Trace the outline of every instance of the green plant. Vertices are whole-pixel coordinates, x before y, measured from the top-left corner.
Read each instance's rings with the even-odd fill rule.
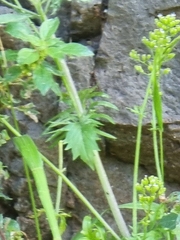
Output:
[[[130,110],[138,114],[138,124],[137,141],[135,157],[133,203],[125,206],[133,209],[133,223],[131,235],[123,218],[119,207],[113,193],[99,155],[98,141],[102,137],[115,138],[100,129],[103,120],[114,123],[110,116],[100,112],[101,107],[117,109],[114,105],[105,100],[108,96],[93,88],[85,89],[78,92],[75,86],[65,60],[67,56],[72,57],[93,56],[92,52],[86,47],[76,43],[65,43],[55,35],[60,23],[57,17],[48,19],[46,15],[53,16],[55,7],[60,5],[61,0],[54,1],[50,0],[29,0],[35,9],[35,13],[23,8],[18,0],[14,0],[14,4],[1,0],[1,2],[16,9],[17,13],[0,15],[0,23],[5,25],[5,31],[12,36],[25,42],[26,46],[19,50],[4,50],[1,42],[1,55],[2,75],[0,79],[0,92],[1,96],[0,103],[1,110],[11,110],[7,112],[13,119],[15,124],[10,124],[5,114],[0,116],[1,123],[15,135],[14,142],[22,155],[29,187],[36,225],[38,240],[42,239],[39,229],[38,218],[29,173],[29,168],[33,175],[42,205],[45,211],[52,233],[54,240],[61,239],[65,226],[63,214],[60,214],[61,222],[59,227],[59,221],[57,216],[59,212],[61,196],[61,180],[67,184],[89,209],[96,219],[86,216],[83,221],[82,231],[73,238],[73,240],[81,240],[130,239],[164,239],[171,240],[179,231],[179,204],[174,204],[170,212],[167,205],[180,198],[178,193],[172,198],[165,198],[165,202],[158,204],[154,203],[164,190],[164,174],[163,141],[162,95],[160,85],[160,79],[163,74],[169,73],[170,68],[162,69],[163,64],[174,57],[173,49],[180,39],[177,35],[180,31],[180,20],[176,20],[175,15],[161,16],[156,21],[157,29],[149,34],[149,39],[143,37],[143,42],[150,50],[150,54],[139,54],[134,49],[130,54],[131,58],[141,64],[134,67],[139,72],[148,76],[149,81],[142,106]],[[37,90],[44,96],[51,90],[62,101],[66,104],[66,109],[50,120],[44,133],[49,135],[48,142],[53,140],[53,144],[59,144],[59,164],[58,168],[54,165],[44,156],[40,152],[29,135],[21,135],[16,116],[16,111],[22,111],[36,122],[38,121],[37,113],[34,105],[30,102],[24,105],[24,99],[30,99],[33,90]],[[64,174],[62,151],[62,145],[66,145],[65,150],[71,150],[73,159],[81,158],[91,169],[96,171],[99,178],[115,222],[119,230],[119,234],[115,232],[89,202],[68,179]],[[146,177],[137,186],[143,118],[149,98],[152,104],[152,126],[155,162],[158,177]],[[47,183],[43,161],[58,175],[58,190],[55,208],[52,202]],[[145,211],[145,216],[139,223],[137,219],[137,211],[139,207]],[[61,91],[58,83],[54,80],[54,76],[60,77],[67,91]],[[3,129],[2,136],[2,144],[9,138]],[[166,230],[168,221],[174,222],[173,229]],[[37,28],[33,21],[36,17],[41,25]],[[12,87],[17,87],[18,97],[13,93]],[[138,191],[141,191],[139,200],[137,199]]]
[[[67,143],[67,149],[72,149],[73,157],[76,158],[79,156],[98,173],[108,201],[113,214],[120,231],[124,236],[128,236],[129,233],[118,206],[106,175],[98,153],[99,148],[96,143],[100,135],[108,137],[113,137],[97,128],[101,125],[99,119],[104,118],[112,122],[111,118],[104,114],[98,114],[96,111],[97,106],[105,106],[115,108],[113,105],[105,101],[97,101],[93,103],[89,98],[103,96],[93,90],[78,93],[75,87],[67,66],[64,60],[66,56],[90,56],[94,54],[88,48],[76,43],[66,43],[59,39],[54,35],[59,25],[59,21],[57,18],[51,19],[47,19],[45,12],[43,1],[31,1],[37,11],[37,15],[23,9],[18,1],[16,0],[16,5],[10,4],[15,8],[21,11],[21,14],[8,14],[0,16],[0,22],[6,24],[5,31],[14,37],[29,43],[30,47],[23,48],[16,52],[2,51],[3,75],[2,81],[6,88],[17,83],[25,93],[23,96],[29,96],[31,91],[35,89],[39,90],[42,95],[45,95],[50,89],[59,97],[63,96],[58,85],[54,80],[53,75],[61,76],[74,109],[62,122],[63,127],[62,131],[65,135],[65,143]],[[15,141],[25,160],[25,166],[28,165],[32,171],[36,179],[35,168],[39,167],[40,157],[35,160],[36,165],[32,167],[29,163],[28,153],[32,151],[33,155],[35,149],[32,141],[29,137],[20,135],[17,120],[16,122],[15,111],[20,109],[15,106],[16,102],[12,95],[8,91],[7,97],[11,104],[4,104],[4,108],[8,107],[11,109],[16,129],[6,121],[3,116],[0,121],[13,132],[18,137]],[[117,240],[119,236],[114,232],[88,203],[90,208]],[[54,239],[61,238],[60,233],[58,237],[57,225],[55,226],[55,220],[49,220]],[[74,149],[74,143],[71,139],[74,128],[79,137],[78,149]],[[30,17],[38,17],[41,22],[39,29],[31,21]],[[48,208],[44,207],[49,218],[54,214],[52,209],[50,216],[48,214]],[[36,181],[37,187],[41,192],[40,184]],[[49,58],[52,59],[55,65],[48,61]],[[92,109],[84,103],[88,101]],[[87,205],[87,201],[81,196],[81,198]],[[46,186],[44,177],[42,183]],[[88,99],[84,98],[88,92]],[[50,1],[48,1],[46,6],[50,5]],[[12,61],[9,55],[14,57]],[[26,168],[26,174],[28,177],[28,172]],[[29,147],[30,151],[25,151]],[[37,158],[39,155],[36,150]],[[8,4],[7,1],[1,1]],[[13,78],[9,78],[13,74]],[[24,21],[23,24],[19,21]],[[55,126],[50,125],[50,128]]]
[[[20,229],[20,227],[17,221],[14,220],[6,217],[7,218],[3,218],[3,216],[4,215],[0,214],[0,238],[3,240],[23,240],[26,236]]]
[[[138,172],[140,156],[140,150],[142,130],[143,120],[148,102],[151,99],[152,117],[151,121],[152,125],[153,141],[155,162],[157,173],[159,180],[163,182],[164,178],[163,135],[162,96],[161,83],[160,81],[163,75],[167,74],[171,71],[168,67],[163,68],[164,64],[174,58],[175,54],[173,51],[175,46],[179,43],[180,37],[178,35],[180,31],[180,20],[177,20],[175,14],[164,16],[160,15],[155,21],[156,27],[157,27],[154,31],[149,33],[149,38],[143,37],[142,41],[148,48],[151,54],[138,54],[137,51],[133,50],[130,52],[130,56],[132,59],[140,64],[135,66],[136,71],[149,77],[149,81],[146,90],[146,91],[143,103],[141,107],[135,107],[132,111],[138,115],[138,126],[137,139],[135,159],[134,178],[134,187],[133,200],[134,204],[133,213],[133,230],[135,235],[137,232],[137,191],[135,187],[137,183],[138,179]]]

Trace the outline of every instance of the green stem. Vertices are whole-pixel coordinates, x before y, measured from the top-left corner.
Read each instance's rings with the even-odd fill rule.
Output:
[[[155,163],[156,167],[157,175],[160,181],[161,180],[162,182],[162,177],[160,164],[159,157],[158,145],[157,136],[157,129],[156,116],[154,108],[152,110],[152,123],[153,139],[153,147],[154,151]]]
[[[133,220],[132,218],[133,226],[133,232],[136,236],[137,232],[137,202],[138,202],[137,198],[137,194],[136,185],[138,181],[138,175],[140,156],[141,142],[142,128],[144,115],[148,100],[150,92],[151,86],[152,81],[150,79],[147,87],[146,92],[143,102],[143,103],[139,111],[138,125],[136,141],[135,156],[134,164],[133,183]]]
[[[60,59],[62,60],[56,60],[55,58],[55,61],[59,70],[62,72],[62,76],[61,77],[69,95],[73,103],[77,113],[79,117],[81,117],[84,111],[75,86],[68,67],[65,61],[66,60]]]
[[[33,2],[33,4],[34,6],[37,13],[38,13],[40,21],[41,21],[41,23],[45,21],[47,18],[47,17],[42,7],[42,5],[41,1],[36,2],[36,0]]]
[[[35,18],[39,17],[39,15],[33,12],[18,6],[14,4],[10,3],[5,0],[0,0],[1,3],[3,3],[8,6],[12,8],[12,9],[16,9],[22,11],[23,9],[23,12],[31,15],[34,17],[37,17]]]
[[[111,187],[107,176],[103,166],[98,152],[96,151],[94,151],[95,158],[94,163],[95,161],[95,168],[97,173],[103,189],[109,205],[115,220],[118,227],[123,237],[130,237],[130,234],[126,224],[124,220],[120,210],[113,192]]]
[[[61,196],[62,188],[62,179],[59,175],[58,177],[57,192],[56,200],[55,209],[56,213],[58,214],[60,207]],[[58,165],[59,171],[61,171],[63,170],[63,141],[59,141],[58,147],[59,149],[59,167]]]
[[[25,161],[23,161],[24,165],[25,173],[27,180],[30,196],[33,212],[34,213],[35,225],[37,234],[37,238],[38,240],[42,240],[42,237],[40,229],[39,221],[36,207],[34,195],[32,187],[32,185],[30,177],[29,170]]]
[[[159,130],[159,134],[160,148],[160,160],[161,172],[162,180],[164,183],[164,154],[163,139],[163,131],[161,130]]]

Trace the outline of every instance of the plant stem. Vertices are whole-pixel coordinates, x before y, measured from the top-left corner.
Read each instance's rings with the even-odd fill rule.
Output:
[[[12,8],[12,9],[16,9],[22,11],[23,9],[23,12],[31,15],[34,17],[37,17],[35,18],[39,17],[39,15],[33,12],[18,6],[14,4],[10,3],[5,0],[0,0],[1,3],[3,3],[8,6]]]
[[[64,84],[68,92],[73,103],[77,113],[79,117],[81,117],[84,111],[83,112],[83,108],[81,102],[79,98],[79,96],[75,87],[74,82],[72,78],[68,67],[65,61],[66,60],[60,59],[62,60],[56,60],[55,58],[55,61],[59,70],[62,72],[62,77],[61,75]]]
[[[130,237],[130,234],[126,224],[124,220],[118,205],[111,187],[107,176],[103,166],[98,152],[96,151],[94,151],[95,158],[94,162],[95,164],[95,168],[97,173],[103,189],[108,202],[113,215],[117,225],[123,237]]]
[[[140,156],[141,142],[142,128],[144,115],[148,100],[150,92],[152,82],[150,79],[147,87],[146,92],[143,102],[143,103],[139,110],[138,125],[136,141],[135,156],[134,164],[133,183],[133,220],[132,218],[133,226],[133,232],[135,236],[137,233],[137,195],[136,185],[138,181],[138,175]]]
[[[161,130],[159,130],[159,134],[160,148],[160,160],[161,172],[162,180],[164,183],[164,155],[163,140],[163,131]]]
[[[60,207],[61,196],[62,188],[62,179],[59,175],[58,177],[57,192],[56,200],[55,209],[56,213],[58,214]],[[59,141],[58,147],[59,151],[59,171],[62,171],[63,169],[63,141]]]
[[[152,123],[153,139],[153,147],[154,151],[155,163],[156,167],[157,175],[160,181],[161,180],[163,183],[162,177],[160,164],[159,157],[158,145],[157,136],[157,130],[156,117],[154,107],[152,110]]]
[[[25,161],[23,161],[24,165],[25,173],[27,180],[30,196],[33,212],[34,213],[35,225],[37,234],[37,238],[38,240],[42,240],[42,236],[41,234],[39,222],[36,206],[34,195],[32,187],[32,185],[30,177],[29,170]]]

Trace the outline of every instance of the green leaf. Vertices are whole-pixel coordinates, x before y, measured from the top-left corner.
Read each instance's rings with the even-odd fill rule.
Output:
[[[20,231],[20,227],[18,222],[17,221],[10,218],[4,218],[4,225],[6,225],[6,231],[9,232]]]
[[[48,19],[44,21],[40,27],[40,35],[41,39],[46,40],[50,39],[55,33],[56,32],[58,28],[60,23],[58,18],[57,17],[53,19]]]
[[[119,208],[124,209],[133,209],[134,208],[134,204],[132,203],[127,203],[119,205]],[[154,203],[152,203],[150,209],[152,211],[157,212],[155,211],[159,208],[160,204]],[[136,206],[138,210],[144,210],[144,208],[140,202],[137,202],[137,206]]]
[[[61,129],[63,131],[67,131],[66,136],[64,142],[66,145],[67,143],[66,150],[72,149],[73,159],[74,160],[78,157],[79,157],[89,166],[93,169],[94,169],[94,156],[93,151],[95,150],[99,150],[96,140],[98,140],[98,137],[96,133],[96,129],[92,124],[88,124],[81,122],[74,122],[70,123]]]
[[[20,21],[19,22],[15,22],[7,24],[7,25],[5,29],[5,31],[11,35],[12,36],[16,38],[20,39],[24,41],[28,41],[28,35],[32,35],[33,34],[31,28],[27,23],[28,22]],[[35,36],[34,37],[35,39]]]
[[[164,228],[173,230],[174,229],[176,228],[176,222],[178,215],[178,214],[171,212],[173,213],[168,214],[164,216],[159,220],[159,224]]]
[[[54,47],[49,47],[47,50],[47,55],[51,57],[52,58],[59,59],[60,58],[64,58],[65,55],[62,51],[62,49],[65,44],[66,43],[62,42],[62,46]]]
[[[57,91],[60,95],[60,92],[58,90],[59,87],[57,83],[54,81],[52,73],[42,65],[39,65],[33,72],[33,80],[36,88],[40,91],[43,96],[51,89],[54,91]]]
[[[91,118],[98,120],[102,119],[107,121],[113,124],[114,124],[114,120],[108,115],[107,114],[99,113],[93,112],[95,113],[92,113],[90,114]]]
[[[25,157],[26,161],[26,162],[28,166],[31,170],[42,167],[43,165],[43,163],[39,153],[36,146],[33,141],[28,135],[26,135],[19,137],[15,137],[14,139],[14,143],[15,145],[21,153],[24,159]]]
[[[13,67],[9,67],[6,72],[4,76],[4,82],[12,82],[18,79],[19,76],[20,78],[21,72],[21,68],[18,66],[11,66]]]
[[[96,131],[98,135],[100,135],[108,138],[115,139],[117,138],[112,135],[98,129]]]
[[[60,71],[53,65],[49,62],[45,61],[43,64],[45,68],[49,70],[52,74],[58,76],[62,76],[62,72]]]
[[[109,102],[105,101],[94,101],[90,106],[90,108],[99,107],[97,106],[102,106],[110,108],[116,110],[118,110],[118,108],[113,104]]]
[[[18,53],[17,62],[21,65],[28,64],[28,65],[34,62],[36,62],[39,58],[39,54],[36,50],[28,48],[25,48],[21,49]]]
[[[5,50],[5,54],[7,61],[16,61],[18,53],[18,51],[16,50],[7,49],[9,50]],[[2,52],[0,57],[1,57],[2,60]]]
[[[71,56],[93,56],[94,54],[89,48],[81,44],[75,43],[67,43],[62,49],[61,51],[66,55]]]
[[[28,166],[31,170],[33,174],[37,189],[42,205],[45,210],[50,227],[51,230],[53,235],[53,239],[59,239],[59,234],[60,234],[54,209],[48,186],[44,168],[43,167],[43,163],[41,157],[41,155],[38,150],[35,144],[31,138],[30,136],[26,135],[18,137],[14,137],[14,143],[21,153]]]
[[[14,13],[10,13],[8,14],[4,14],[0,15],[0,23],[3,24],[9,23],[12,22],[20,22],[20,21],[22,22],[28,18],[28,16],[24,15],[17,13],[19,14]]]

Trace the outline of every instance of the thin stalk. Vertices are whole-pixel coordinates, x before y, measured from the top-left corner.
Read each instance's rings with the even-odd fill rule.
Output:
[[[20,137],[21,135],[12,125],[8,123],[8,121],[4,118],[0,118],[0,122],[2,122],[15,136]]]
[[[68,67],[65,61],[66,60],[60,59],[62,60],[56,60],[55,58],[55,61],[59,70],[63,73],[61,77],[66,88],[73,103],[77,113],[79,117],[81,117],[84,111],[83,112],[83,108],[81,102],[79,98],[79,96],[75,87],[74,82],[72,78]]]
[[[57,214],[58,214],[60,207],[61,198],[62,186],[62,178],[59,176],[58,176],[57,191],[56,201],[55,206],[55,210]],[[63,170],[63,141],[59,141],[58,147],[59,151],[59,157],[58,161],[59,159],[58,163],[59,162],[58,166],[60,172],[61,171]]]
[[[133,216],[133,220],[132,218],[133,226],[133,232],[135,236],[137,233],[137,202],[138,202],[137,198],[137,194],[136,185],[138,181],[138,175],[140,156],[141,142],[142,128],[144,115],[148,100],[150,92],[152,80],[150,79],[147,87],[145,96],[143,102],[143,103],[140,109],[138,121],[138,125],[136,141],[135,154],[134,166],[133,181],[133,212],[132,210]]]
[[[34,195],[33,191],[30,177],[29,170],[25,161],[23,161],[24,165],[25,174],[26,176],[29,190],[30,196],[32,206],[33,214],[34,212],[35,225],[37,234],[37,238],[38,240],[42,240],[42,236],[41,234],[39,221],[37,211]]]
[[[61,176],[63,180],[77,196],[91,212],[102,224],[117,240],[121,240],[121,239],[108,224],[101,216],[96,210],[90,203],[82,194],[71,182],[57,167],[53,164],[44,156],[40,153],[39,153],[41,156],[43,161],[56,173],[60,176]],[[18,137],[22,136],[21,134],[8,123],[6,119],[2,118],[0,118],[0,120],[14,135]]]
[[[160,162],[161,170],[162,180],[164,183],[164,154],[163,139],[163,131],[161,130],[159,130],[159,135],[160,149]]]
[[[39,15],[31,11],[27,10],[28,9],[22,9],[22,7],[20,7],[14,4],[7,2],[9,1],[4,0],[0,0],[1,3],[3,3],[8,6],[14,9],[16,9],[22,11],[23,10],[23,12],[31,15],[37,18],[38,16],[39,18]]]
[[[153,146],[154,152],[155,162],[157,174],[158,178],[162,181],[162,176],[160,164],[159,155],[158,147],[157,134],[157,130],[156,117],[154,107],[152,110],[152,123],[153,139]]]
[[[39,14],[39,18],[41,22],[41,23],[45,21],[47,18],[47,17],[42,7],[42,3],[39,1],[37,4],[34,0],[33,4],[35,8],[37,13]]]
[[[47,14],[49,7],[51,3],[51,0],[47,0],[44,10],[45,14]]]
[[[113,215],[117,225],[123,237],[130,237],[130,234],[126,224],[120,210],[113,192],[111,187],[107,176],[103,166],[98,152],[96,151],[94,151],[95,159],[94,158],[95,168],[97,173],[103,189],[108,202]]]

